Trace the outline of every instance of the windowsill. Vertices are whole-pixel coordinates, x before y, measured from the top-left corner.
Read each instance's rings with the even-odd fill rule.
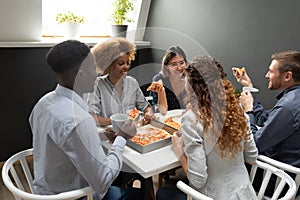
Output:
[[[38,47],[51,47],[56,44],[65,40],[63,37],[43,37],[41,41],[0,41],[0,48],[19,48]],[[85,43],[90,46],[94,46],[95,44],[100,43],[110,38],[111,37],[105,36],[107,37],[80,37],[80,41]],[[148,47],[150,46],[150,42],[148,41],[133,41],[133,42],[136,46],[143,47]]]

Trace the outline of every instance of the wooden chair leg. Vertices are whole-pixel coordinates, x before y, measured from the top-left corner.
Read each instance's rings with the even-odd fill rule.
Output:
[[[163,174],[164,173],[160,173],[158,176],[158,188],[159,190],[162,186]]]
[[[141,183],[141,187],[143,192],[144,200],[155,200],[155,197],[154,190],[152,177],[151,177],[144,179]]]

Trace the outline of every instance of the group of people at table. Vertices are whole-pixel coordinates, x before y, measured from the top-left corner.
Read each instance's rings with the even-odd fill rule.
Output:
[[[125,113],[129,110],[135,108],[143,112],[143,124],[149,124],[156,111],[164,114],[171,109],[185,109],[181,122],[181,129],[172,136],[173,149],[181,163],[182,168],[191,187],[215,199],[257,199],[255,191],[250,181],[245,163],[254,163],[259,153],[300,168],[300,52],[290,50],[274,54],[266,76],[269,81],[268,89],[280,91],[277,97],[278,101],[271,110],[265,110],[249,91],[245,91],[238,97],[220,62],[212,57],[199,55],[189,61],[181,48],[174,46],[166,50],[162,63],[162,70],[153,77],[153,82],[159,83],[151,91],[156,110],[146,100],[136,79],[127,75],[131,62],[135,58],[136,46],[125,38],[112,38],[91,48],[80,41],[68,40],[55,45],[47,52],[46,61],[55,74],[58,82],[56,89],[45,95],[37,102],[32,111],[29,120],[33,136],[34,174],[34,192],[40,194],[53,194],[89,186],[95,191],[94,198],[106,200],[125,199],[139,199],[131,187],[124,187],[118,180],[130,175],[121,176],[122,156],[126,142],[136,134],[137,128],[129,119],[117,134],[109,127],[99,134],[96,126],[106,126],[111,124],[110,115],[117,113]],[[161,187],[156,194],[156,199],[187,199],[186,195],[174,187]],[[253,84],[246,71],[233,70],[236,80],[244,86],[253,87]],[[106,136],[112,143],[111,148],[104,152],[101,139]],[[257,125],[263,126],[257,130]]]

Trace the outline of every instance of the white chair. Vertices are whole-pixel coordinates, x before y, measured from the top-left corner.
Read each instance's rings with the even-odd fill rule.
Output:
[[[286,172],[292,173],[296,175],[294,179],[296,184],[296,191],[298,191],[300,183],[300,168],[295,167],[291,165],[284,163],[281,162],[268,157],[263,155],[259,155],[258,158],[258,160],[262,161],[278,168]]]
[[[263,175],[263,179],[260,188],[258,192],[258,199],[260,200],[265,198],[264,195],[272,174],[276,175],[277,177],[277,183],[275,187],[274,192],[271,198],[271,200],[277,200],[283,189],[286,184],[288,184],[289,188],[287,192],[284,196],[279,199],[282,200],[293,200],[295,195],[297,191],[295,182],[287,173],[282,170],[267,163],[262,162],[258,160],[257,160],[255,164],[252,165],[250,175],[250,180],[252,184],[253,182],[258,168],[259,168],[264,170]]]
[[[213,199],[205,195],[194,189],[188,185],[181,181],[178,181],[176,185],[178,189],[179,189],[183,192],[188,195],[188,198],[192,198],[194,200],[213,200]]]
[[[250,178],[251,183],[253,183],[258,168],[264,170],[263,176],[263,180],[259,189],[258,194],[258,200],[267,199],[264,195],[272,174],[276,175],[277,177],[277,183],[275,187],[274,192],[271,198],[269,199],[274,200],[294,200],[297,191],[296,188],[296,184],[294,180],[285,172],[282,170],[267,163],[259,161],[258,159],[251,167]],[[180,190],[188,195],[188,197],[197,200],[211,200],[213,199],[197,191],[181,181],[177,181],[177,186]],[[289,188],[287,192],[284,196],[279,199],[279,195],[280,195],[283,189],[286,184],[290,187]]]
[[[93,191],[91,187],[87,187],[80,189],[75,190],[61,193],[54,195],[41,195],[33,194],[33,180],[31,172],[26,158],[32,155],[33,149],[28,149],[15,154],[6,161],[2,169],[2,178],[5,186],[11,191],[14,196],[16,200],[26,199],[27,200],[68,200],[77,199],[81,197],[87,197],[88,200],[93,200]],[[22,174],[18,174],[14,166],[16,162],[21,162],[21,168],[26,178],[27,183],[22,184],[20,177]],[[30,189],[24,189],[28,187]]]

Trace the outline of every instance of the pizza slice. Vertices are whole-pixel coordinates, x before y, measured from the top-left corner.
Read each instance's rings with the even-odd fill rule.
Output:
[[[127,114],[129,115],[130,119],[134,120],[138,118],[140,113],[139,114],[139,109],[138,111],[135,107],[134,109],[131,109]]]
[[[236,71],[238,74],[239,75],[244,76],[245,72],[245,67],[240,68],[236,67],[231,68]]]
[[[163,85],[161,81],[161,80],[157,82],[152,82],[150,86],[147,88],[147,91],[154,91],[158,88],[164,87],[163,86]]]
[[[178,130],[180,130],[181,125],[179,124],[181,123],[179,123],[175,121],[174,121],[173,117],[168,117],[167,119],[166,117],[165,123],[170,126]]]

